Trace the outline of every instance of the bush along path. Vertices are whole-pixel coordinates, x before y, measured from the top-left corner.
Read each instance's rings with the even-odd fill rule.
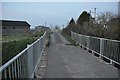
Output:
[[[23,36],[25,37],[22,36],[21,38],[21,35],[16,36],[18,35],[15,35],[14,38],[12,34],[12,36],[3,36],[2,45],[2,66],[4,64],[15,56],[27,47],[27,45],[30,45],[31,44],[36,40],[43,35],[44,32],[38,32],[40,33],[37,32],[33,34],[28,34],[30,35],[27,34]],[[4,40],[7,39],[9,40]],[[19,38],[17,37],[19,36]]]

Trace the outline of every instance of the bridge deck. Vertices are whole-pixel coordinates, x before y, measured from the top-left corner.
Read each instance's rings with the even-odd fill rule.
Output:
[[[51,35],[51,41],[50,46],[48,50],[47,67],[45,78],[117,78],[118,76],[118,69],[117,69],[111,65],[106,64],[105,62],[99,59],[86,51],[78,46],[66,45],[64,44],[69,44],[69,42],[59,33],[55,33]]]

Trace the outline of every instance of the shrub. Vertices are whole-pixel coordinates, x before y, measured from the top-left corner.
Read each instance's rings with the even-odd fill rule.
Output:
[[[37,39],[33,38],[27,38],[20,40],[16,41],[4,42],[2,44],[2,64],[6,63],[8,61],[12,58],[19,53],[24,49],[28,46],[27,45],[32,43]]]

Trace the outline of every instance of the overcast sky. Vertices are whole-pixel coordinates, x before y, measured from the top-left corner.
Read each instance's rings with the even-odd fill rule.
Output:
[[[83,11],[88,11],[88,13],[91,9],[93,12],[93,8],[97,8],[97,13],[100,14],[101,12],[110,11],[114,13],[117,13],[118,11],[118,3],[116,2],[2,2],[2,19],[19,20],[24,20],[30,23],[32,28],[33,27],[34,27],[38,25],[45,25],[45,21],[48,27],[50,24],[55,25],[60,25],[58,26],[67,25],[68,21],[72,18],[74,18],[76,21],[78,17]]]

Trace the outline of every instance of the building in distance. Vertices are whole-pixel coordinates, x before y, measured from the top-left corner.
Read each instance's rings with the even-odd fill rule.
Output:
[[[50,32],[50,28],[48,27],[42,26],[40,25],[35,27],[35,31],[42,32],[46,32],[44,31]]]
[[[24,21],[20,21],[6,20],[0,20],[0,23],[2,23],[2,35],[16,34],[19,34],[26,33],[30,32],[30,26],[31,26],[28,22]]]

